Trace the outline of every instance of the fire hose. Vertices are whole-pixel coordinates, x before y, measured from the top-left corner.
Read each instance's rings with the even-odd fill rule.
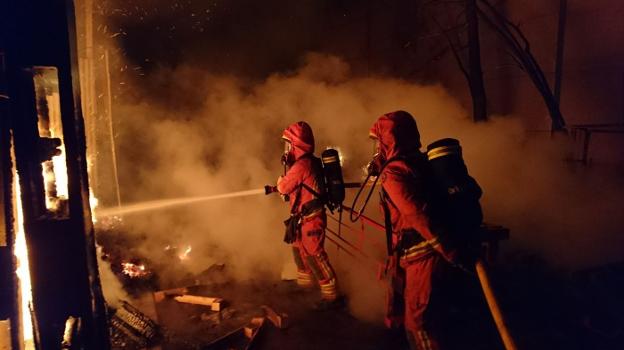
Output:
[[[517,347],[507,327],[504,317],[498,304],[498,301],[492,288],[485,264],[483,260],[479,258],[475,264],[475,267],[480,284],[491,314],[493,318],[506,350],[516,350]]]

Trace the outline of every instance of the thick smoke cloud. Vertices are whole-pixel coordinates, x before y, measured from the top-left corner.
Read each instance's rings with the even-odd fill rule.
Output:
[[[250,83],[235,77],[219,76],[188,66],[160,72],[152,78],[169,84],[168,100],[193,98],[198,104],[169,108],[146,93],[141,99],[119,104],[116,108],[122,190],[125,202],[215,194],[263,187],[280,175],[281,131],[290,123],[303,119],[312,125],[316,136],[317,155],[327,146],[339,146],[344,156],[344,173],[347,181],[361,181],[361,168],[371,156],[372,147],[367,138],[369,128],[380,114],[401,109],[415,115],[425,145],[443,136],[461,139],[468,168],[484,189],[483,202],[486,220],[509,227],[512,240],[503,244],[507,250],[519,249],[541,255],[556,265],[577,268],[617,260],[624,253],[620,210],[623,196],[621,181],[615,174],[590,168],[576,168],[563,161],[570,147],[566,141],[524,132],[518,117],[493,117],[490,122],[477,124],[471,122],[465,109],[439,85],[426,86],[386,77],[359,77],[351,74],[348,64],[336,57],[310,53],[299,69],[290,73],[274,74],[261,83]],[[289,249],[282,241],[283,220],[288,214],[287,206],[277,197],[254,196],[126,216],[125,220],[135,234],[145,236],[143,251],[157,261],[166,244],[193,245],[194,253],[186,264],[197,273],[215,262],[224,262],[238,280],[278,278],[283,265],[291,260]],[[374,271],[352,268],[353,261],[343,254],[335,259],[345,291],[352,295],[352,309],[361,317],[379,317],[379,309],[370,310],[370,305],[382,306],[381,285],[375,282]],[[367,212],[377,216],[377,206],[374,199]]]

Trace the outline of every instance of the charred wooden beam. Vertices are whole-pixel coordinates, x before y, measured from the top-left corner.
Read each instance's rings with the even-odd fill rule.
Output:
[[[26,241],[28,246],[35,319],[35,341],[41,350],[61,348],[65,321],[70,316],[79,317],[82,323],[80,338],[84,349],[110,349],[106,310],[100,284],[93,227],[90,214],[85,144],[84,125],[80,105],[80,88],[78,72],[74,10],[73,1],[50,1],[40,0],[18,1],[0,0],[0,34],[9,33],[5,38],[6,68],[9,102],[9,117],[14,138],[15,160],[20,179]],[[39,68],[55,71],[62,137],[65,148],[68,184],[68,195],[63,207],[63,216],[48,212],[43,199],[45,195],[39,141],[44,135],[39,134],[37,123],[39,117],[37,107],[42,100],[35,95],[42,90],[34,90]]]

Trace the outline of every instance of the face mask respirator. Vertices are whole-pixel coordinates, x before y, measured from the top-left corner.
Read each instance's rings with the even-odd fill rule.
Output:
[[[380,144],[379,140],[376,136],[370,135],[373,142],[373,158],[367,165],[365,169],[367,176],[365,180],[362,184],[355,197],[351,206],[352,210],[350,213],[350,220],[355,223],[363,214],[367,204],[370,199],[382,171],[386,163],[386,159],[381,153]],[[363,205],[358,209],[356,206],[365,186],[368,184],[372,177],[373,178],[373,182],[369,192],[366,196]]]
[[[290,141],[286,140],[284,140],[284,151],[281,157],[281,163],[286,167],[287,167],[291,166],[294,162],[295,161],[294,156],[292,150],[292,145]]]

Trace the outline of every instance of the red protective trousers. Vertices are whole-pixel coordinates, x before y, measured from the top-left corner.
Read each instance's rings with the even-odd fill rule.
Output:
[[[416,331],[422,329],[424,324],[423,317],[428,304],[431,293],[431,279],[436,258],[433,256],[422,259],[418,261],[410,263],[403,267],[406,283],[404,291],[405,309],[405,325],[406,329]]]
[[[297,284],[303,287],[310,287],[314,286],[313,277],[317,278],[321,291],[322,299],[333,300],[337,298],[337,290],[335,273],[329,261],[327,254],[324,249],[324,245],[326,221],[326,215],[323,210],[322,212],[309,218],[304,218],[301,227],[301,235],[293,244],[293,253],[297,267],[298,272],[297,277]]]
[[[386,325],[390,328],[395,328],[404,325],[411,349],[423,350],[438,349],[437,343],[430,338],[425,326],[424,317],[428,307],[432,289],[432,277],[439,258],[436,254],[409,262],[402,260],[399,267],[393,267],[390,276],[391,281],[387,296],[387,302]]]

